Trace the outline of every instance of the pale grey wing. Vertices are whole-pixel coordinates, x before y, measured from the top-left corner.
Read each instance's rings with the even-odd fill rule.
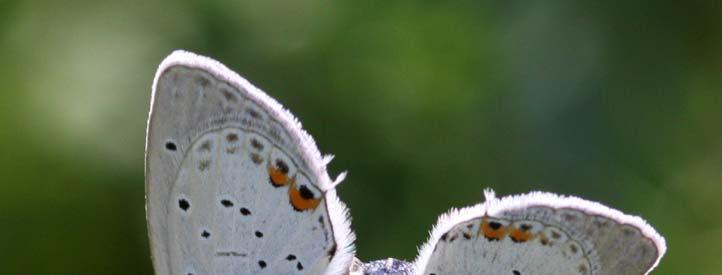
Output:
[[[146,141],[146,185],[147,215],[154,269],[160,274],[345,274],[353,258],[353,237],[344,205],[336,197],[334,186],[327,174],[324,161],[310,136],[303,131],[295,118],[275,101],[221,64],[211,59],[186,52],[176,51],[163,61],[155,77]]]
[[[487,192],[487,201],[483,204],[450,212],[442,216],[435,227],[429,240],[424,246],[415,262],[415,274],[492,274],[496,275],[567,274],[637,275],[646,274],[654,268],[666,250],[665,241],[653,228],[640,218],[623,214],[600,204],[572,197],[563,197],[553,194],[537,192],[524,195],[495,199],[492,192]]]

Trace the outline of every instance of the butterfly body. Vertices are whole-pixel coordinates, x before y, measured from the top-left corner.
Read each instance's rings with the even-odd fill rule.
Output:
[[[666,248],[664,240],[654,229],[641,219],[586,200],[539,192],[497,199],[492,192],[487,192],[486,202],[442,215],[418,257],[411,263],[393,259],[381,260],[364,264],[354,258],[353,235],[345,206],[336,196],[335,187],[344,176],[332,181],[325,169],[331,157],[322,157],[313,140],[294,117],[272,98],[217,61],[179,50],[162,61],[154,82],[146,145],[146,187],[148,224],[154,268],[157,274],[331,274],[371,275],[492,274],[621,274],[632,275],[645,274],[655,267]]]
[[[413,274],[413,269],[414,267],[412,263],[392,258],[388,258],[384,260],[378,260],[367,263],[362,263],[360,260],[356,259],[352,266],[350,271],[350,275],[409,275]]]

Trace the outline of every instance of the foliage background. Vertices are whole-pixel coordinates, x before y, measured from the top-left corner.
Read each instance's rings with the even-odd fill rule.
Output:
[[[339,188],[341,198],[351,207],[359,257],[365,260],[388,257],[412,259],[438,215],[453,206],[464,206],[482,201],[482,187],[493,187],[501,195],[539,190],[578,195],[644,217],[666,237],[670,250],[654,274],[719,274],[722,269],[722,93],[722,19],[719,1],[642,1],[617,3],[458,1],[254,1],[25,1],[0,0],[0,125],[0,176],[0,274],[152,274],[144,217],[143,148],[151,82],[158,63],[175,48],[185,48],[223,61],[290,108],[316,139],[322,151],[337,156],[330,169],[333,175],[348,168],[350,176]]]

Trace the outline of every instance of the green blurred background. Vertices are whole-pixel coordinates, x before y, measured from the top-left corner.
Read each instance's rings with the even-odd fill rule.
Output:
[[[481,202],[483,187],[492,187],[501,195],[540,190],[581,196],[644,217],[666,237],[670,249],[654,274],[722,274],[722,6],[719,1],[660,1],[581,4],[573,1],[512,3],[461,1],[390,2],[384,1],[146,1],[0,1],[0,6],[0,124],[0,144],[0,274],[152,274],[144,215],[143,147],[151,83],[158,63],[174,49],[183,48],[218,59],[272,95],[298,115],[323,152],[337,155],[330,168],[332,176],[349,169],[349,177],[339,188],[340,197],[350,206],[360,259],[366,260],[389,257],[412,259],[439,214],[449,209]]]

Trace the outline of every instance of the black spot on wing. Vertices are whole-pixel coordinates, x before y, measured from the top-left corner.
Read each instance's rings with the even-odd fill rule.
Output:
[[[229,142],[234,142],[238,141],[239,138],[237,134],[235,133],[230,133],[226,135],[226,140]]]
[[[337,248],[336,244],[334,243],[327,252],[327,254],[329,257],[333,257],[336,254]]]
[[[256,150],[261,151],[264,149],[264,145],[261,142],[254,138],[252,138],[251,141],[251,146],[256,149]]]
[[[286,162],[280,159],[277,159],[275,164],[277,169],[279,169],[280,172],[284,174],[288,174],[290,169]]]
[[[170,141],[169,141],[165,143],[165,148],[170,151],[175,151],[177,150],[177,146],[174,142]]]
[[[224,199],[220,201],[221,205],[222,205],[227,208],[233,207],[234,205],[232,201],[225,199]]]
[[[299,188],[300,193],[301,197],[307,200],[310,199],[314,199],[315,197],[311,190],[305,185],[301,185]]]
[[[252,118],[256,119],[260,119],[261,117],[260,112],[252,108],[248,108],[247,111],[247,112]]]
[[[179,199],[178,204],[179,204],[179,208],[183,210],[183,211],[187,211],[190,207],[190,203],[185,199]]]

